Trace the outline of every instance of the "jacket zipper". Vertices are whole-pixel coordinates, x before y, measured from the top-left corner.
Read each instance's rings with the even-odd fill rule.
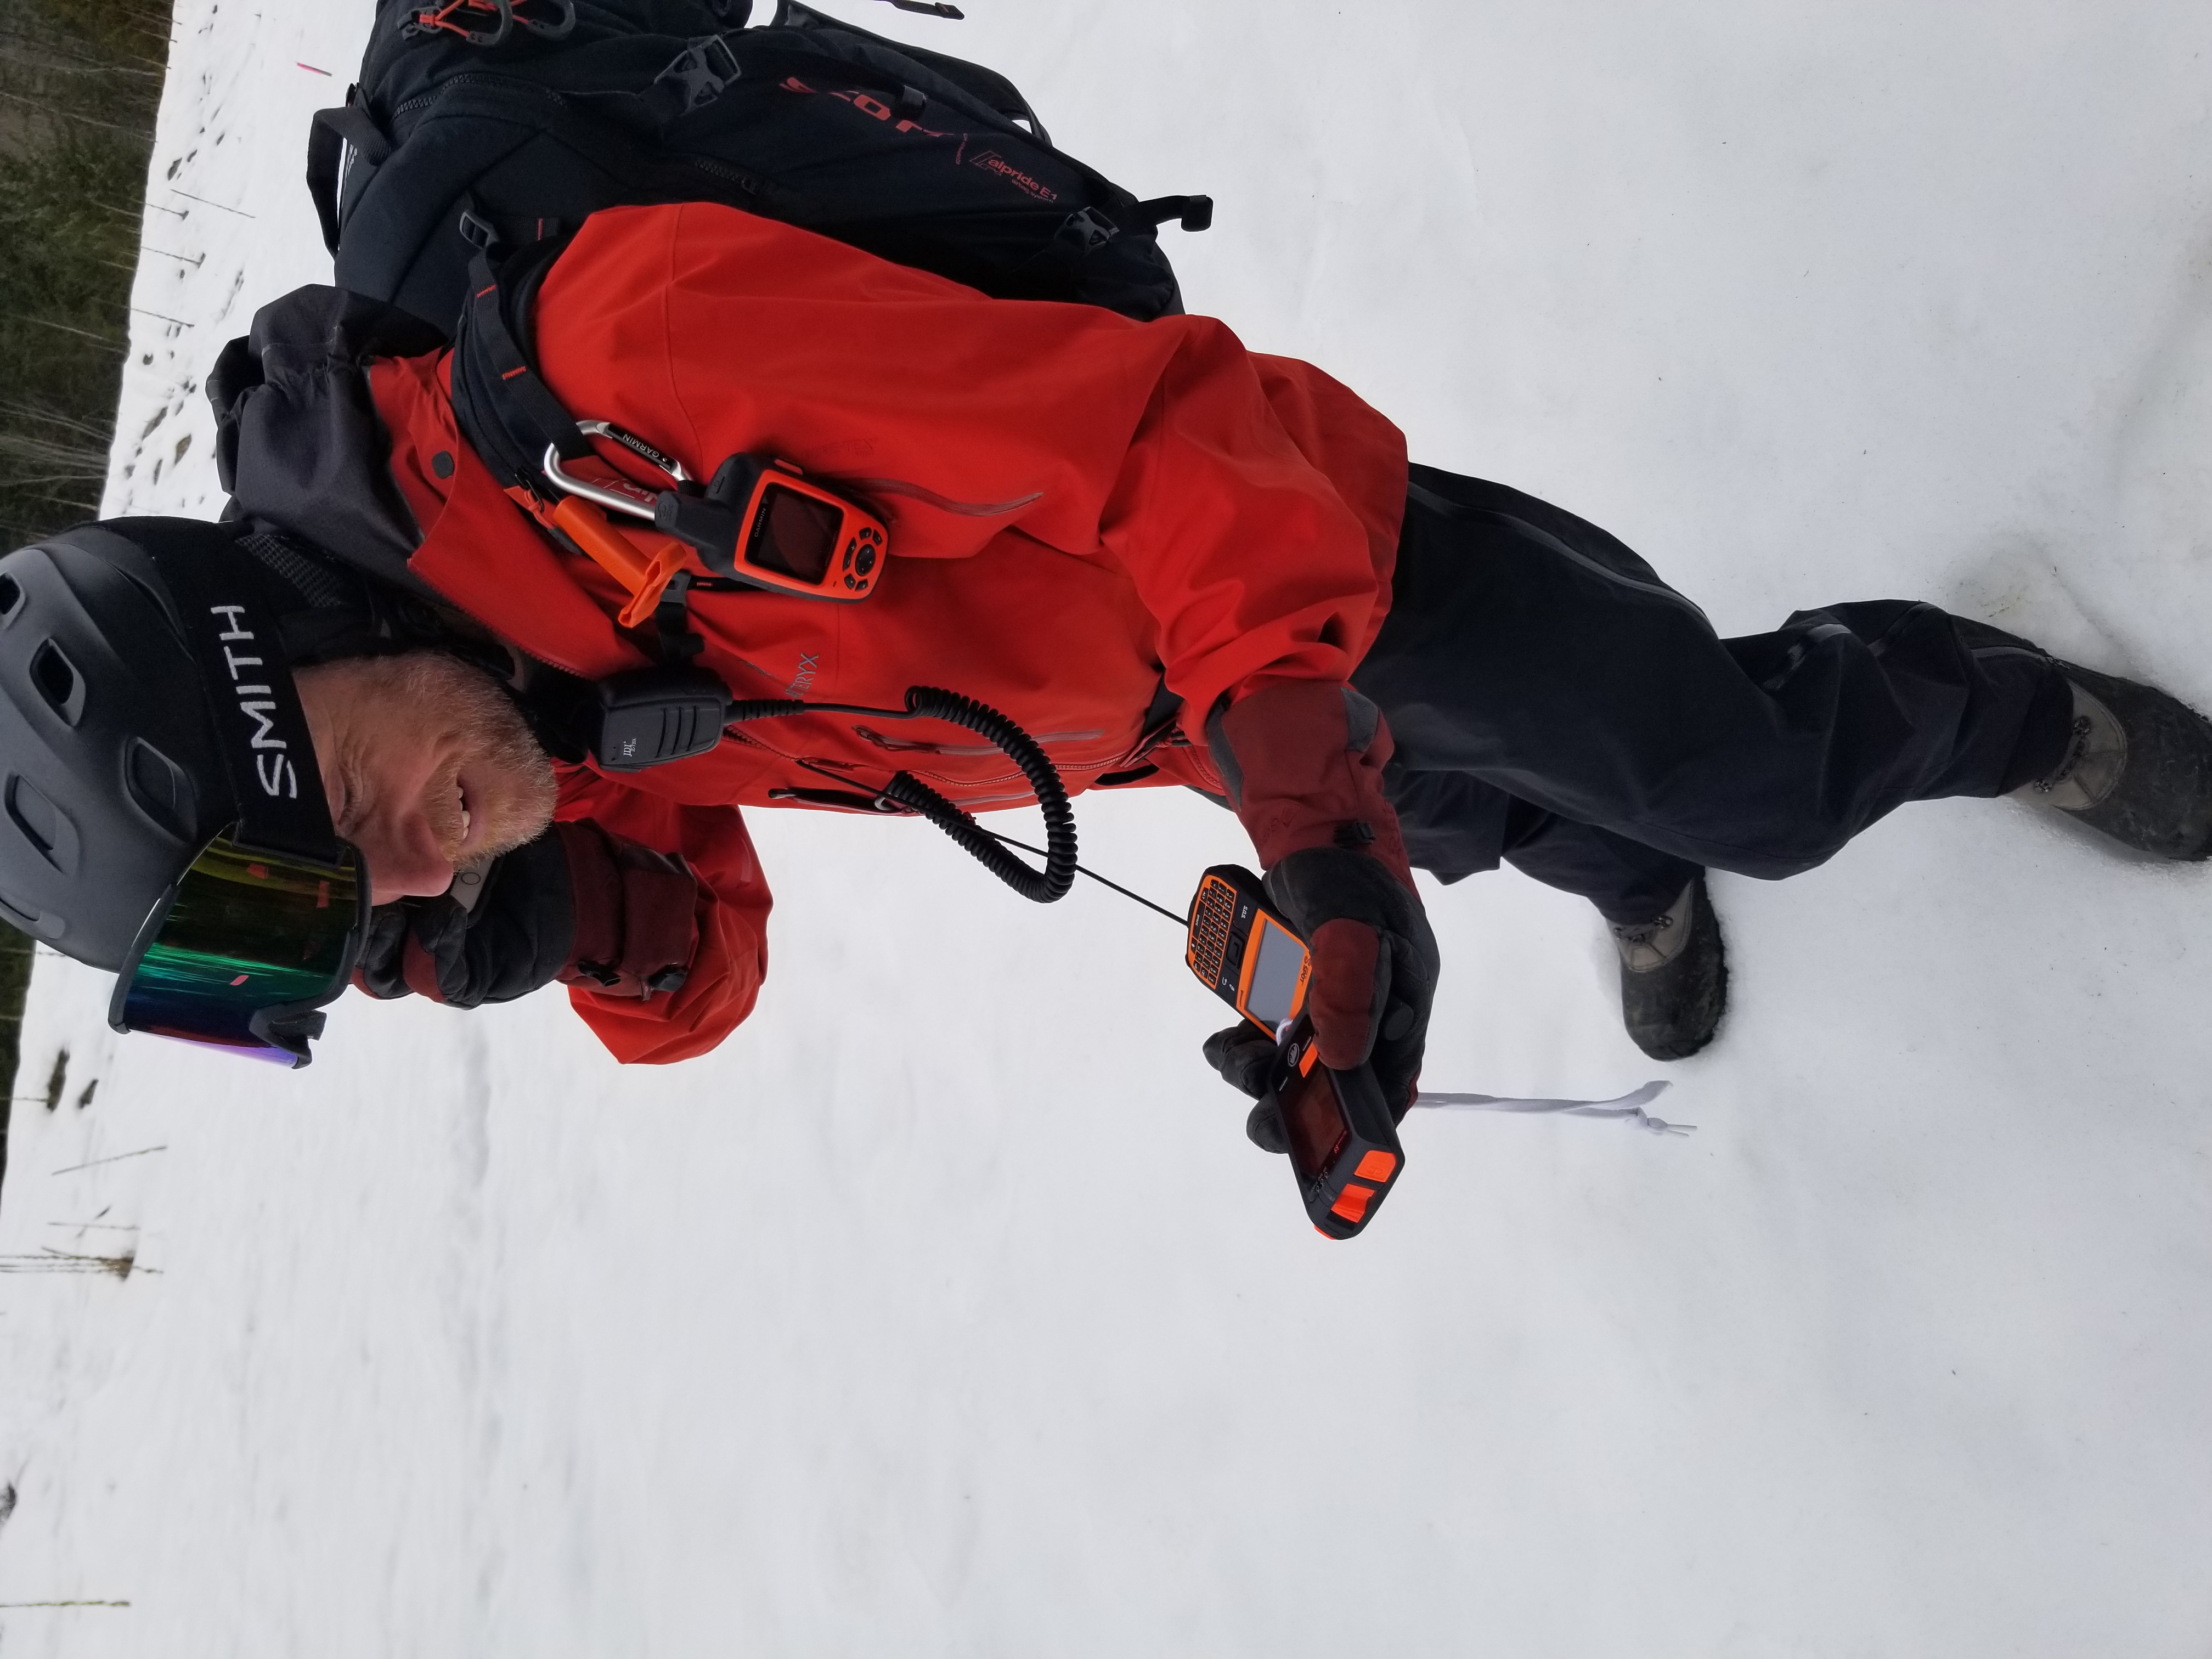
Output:
[[[927,754],[950,757],[965,757],[992,755],[1000,752],[994,744],[960,745],[891,738],[864,726],[855,726],[854,733],[863,740],[888,752]],[[1104,731],[1097,729],[1034,734],[1033,740],[1041,745],[1093,740],[1103,738]]]
[[[1034,799],[1018,768],[979,778],[957,778],[933,770],[907,768],[917,777],[945,793],[957,805],[1029,800]],[[839,774],[856,774],[864,769],[862,763],[806,755],[781,748],[743,729],[727,732],[727,740],[748,745],[793,765],[819,768]],[[1007,783],[1020,783],[1024,787],[1015,793],[977,794],[960,793]],[[1088,774],[1112,769],[1085,767],[1080,769]]]

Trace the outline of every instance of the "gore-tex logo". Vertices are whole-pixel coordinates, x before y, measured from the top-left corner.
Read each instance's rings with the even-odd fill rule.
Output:
[[[297,770],[285,752],[289,746],[284,739],[275,735],[273,715],[277,707],[270,684],[241,682],[241,669],[264,667],[264,659],[236,653],[231,642],[252,642],[257,636],[240,623],[246,606],[217,605],[210,607],[210,614],[226,617],[228,630],[219,635],[240,710],[256,725],[248,744],[254,754],[255,772],[265,793],[272,798],[298,799]]]
[[[1004,178],[1035,198],[1046,203],[1055,203],[1058,198],[1055,192],[1009,162],[996,152],[986,150],[973,159],[970,165]]]

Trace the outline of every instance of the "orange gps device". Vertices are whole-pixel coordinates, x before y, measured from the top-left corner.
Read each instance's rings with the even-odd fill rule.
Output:
[[[866,599],[880,579],[887,549],[886,528],[880,520],[846,497],[809,479],[792,463],[769,457],[740,453],[724,461],[702,495],[678,490],[660,493],[653,516],[656,528],[693,547],[708,573],[762,588],[814,599],[850,603]]]
[[[1394,1184],[1404,1162],[1394,1119],[1370,1066],[1340,1072],[1322,1064],[1304,1005],[1310,979],[1310,956],[1301,936],[1269,905],[1261,879],[1239,866],[1214,866],[1205,872],[1188,912],[1186,962],[1200,981],[1279,1044],[1261,1103],[1273,1103],[1280,1115],[1291,1163],[1309,1218],[1324,1236],[1342,1240],[1359,1233]]]
[[[547,520],[620,581],[631,598],[618,620],[628,628],[648,618],[677,575],[695,567],[714,578],[811,599],[851,604],[869,597],[880,579],[889,545],[884,521],[854,501],[806,477],[796,465],[774,457],[740,453],[725,460],[702,490],[678,460],[614,422],[594,419],[576,422],[580,434],[619,447],[666,477],[673,488],[655,489],[617,474],[586,477],[570,469],[556,445],[548,445],[539,465],[547,481],[561,493]],[[659,534],[641,545],[605,514],[648,521]]]

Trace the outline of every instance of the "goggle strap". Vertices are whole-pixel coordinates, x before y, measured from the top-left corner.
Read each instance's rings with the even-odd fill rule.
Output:
[[[235,545],[213,550],[202,544],[194,549],[146,547],[176,602],[188,646],[197,661],[216,736],[216,748],[234,795],[240,823],[235,838],[244,843],[332,865],[340,859],[340,844],[331,822],[310,733],[281,641],[279,614],[259,564]]]

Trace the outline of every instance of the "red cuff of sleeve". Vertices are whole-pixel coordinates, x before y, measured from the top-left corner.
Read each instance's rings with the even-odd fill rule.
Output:
[[[1324,680],[1264,680],[1218,717],[1210,733],[1239,815],[1266,868],[1293,852],[1328,846],[1367,852],[1412,887],[1411,872],[1396,816],[1382,788],[1382,771],[1395,747],[1387,726],[1376,707],[1347,684]]]
[[[622,926],[622,886],[605,833],[589,820],[556,824],[568,865],[574,915],[574,939],[562,979],[597,978],[577,971],[580,964],[609,965],[619,957]]]
[[[680,988],[696,951],[697,883],[680,857],[663,854],[609,835],[587,820],[556,824],[568,862],[575,920],[574,940],[562,980],[589,984],[602,994],[641,1000]]]

